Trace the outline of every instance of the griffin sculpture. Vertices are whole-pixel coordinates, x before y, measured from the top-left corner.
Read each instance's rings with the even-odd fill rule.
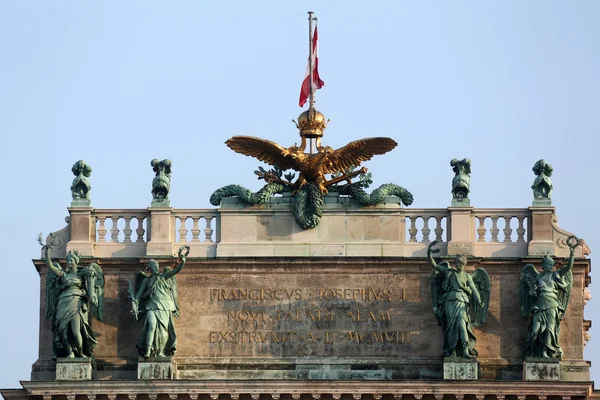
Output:
[[[271,141],[254,137],[244,136],[234,136],[225,142],[227,146],[238,153],[253,157],[283,170],[293,169],[299,172],[299,178],[293,183],[279,179],[275,176],[265,177],[267,181],[276,182],[291,186],[297,191],[302,189],[307,182],[314,182],[323,194],[328,192],[327,187],[331,185],[345,180],[349,181],[353,177],[366,172],[366,167],[354,173],[344,173],[344,172],[377,155],[385,154],[397,146],[397,142],[390,138],[380,137],[356,140],[339,149],[335,150],[328,146],[317,146],[317,153],[311,154],[305,153],[302,148],[294,145],[288,148],[284,148]],[[329,180],[325,179],[325,175],[334,173],[342,173],[339,177]]]

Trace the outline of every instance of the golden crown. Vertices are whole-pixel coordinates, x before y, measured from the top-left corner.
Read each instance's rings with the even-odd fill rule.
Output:
[[[326,121],[324,115],[320,112],[313,108],[309,108],[309,109],[301,113],[298,118],[298,121],[293,121],[296,125],[300,132],[300,136],[306,138],[319,138],[323,136],[323,132],[327,125],[329,120]]]

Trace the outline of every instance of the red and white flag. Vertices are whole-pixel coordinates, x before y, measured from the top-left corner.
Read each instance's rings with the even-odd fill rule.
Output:
[[[313,93],[324,86],[324,82],[320,79],[318,69],[318,33],[317,26],[315,26],[314,34],[312,40],[312,47],[313,51],[312,58],[312,66],[311,63],[311,59],[310,55],[306,71],[305,77],[302,84],[299,101],[299,106],[303,107],[309,97],[310,93],[309,83],[310,79],[310,71],[312,67],[312,85]]]

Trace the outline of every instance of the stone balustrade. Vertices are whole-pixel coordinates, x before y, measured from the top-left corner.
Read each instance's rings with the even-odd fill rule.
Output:
[[[54,250],[53,257],[65,256],[67,250],[77,249],[82,255],[101,258],[112,257],[171,257],[183,245],[190,246],[190,256],[205,258],[240,256],[383,256],[424,257],[430,243],[435,240],[442,256],[462,253],[480,257],[516,257],[539,256],[549,253],[559,256],[568,256],[566,239],[571,233],[559,228],[554,207],[540,207],[495,209],[466,207],[432,208],[428,209],[402,208],[398,198],[392,196],[378,206],[360,207],[351,199],[342,196],[325,201],[322,220],[314,230],[302,230],[294,220],[290,199],[274,197],[270,204],[249,206],[234,198],[224,199],[220,207],[215,209],[178,209],[167,207],[153,207],[145,209],[97,209],[89,207],[69,207],[68,227],[55,232],[55,241],[67,244]],[[581,249],[579,256],[584,256],[585,250]]]

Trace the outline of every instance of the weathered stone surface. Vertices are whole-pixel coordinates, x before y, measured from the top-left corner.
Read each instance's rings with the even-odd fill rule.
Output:
[[[478,364],[476,358],[470,358],[470,359],[458,357],[445,357],[443,365],[444,371],[444,380],[474,380],[478,379]]]
[[[524,363],[523,372],[523,379],[529,381],[560,381],[561,370],[560,361],[557,359],[548,358],[528,357]]]
[[[56,362],[56,381],[67,381],[90,380],[92,379],[92,372],[91,359],[82,357],[81,358],[78,357],[74,358],[58,358]]]
[[[184,270],[177,276],[181,318],[175,321],[178,339],[176,359],[180,379],[308,379],[308,372],[297,367],[302,364],[335,365],[353,365],[353,371],[391,370],[393,379],[443,379],[442,332],[431,310],[430,279],[431,269],[424,259],[393,257],[320,258],[316,257],[294,258],[280,257],[271,259],[241,258],[207,260],[189,259]],[[540,259],[478,259],[478,266],[488,270],[492,284],[488,319],[483,329],[475,328],[479,363],[485,368],[486,379],[523,379],[523,347],[527,332],[527,321],[520,315],[518,294],[520,271],[527,261],[539,266]],[[105,277],[105,317],[103,321],[90,320],[98,341],[94,353],[96,360],[95,379],[137,379],[137,345],[141,327],[128,310],[127,283],[142,266],[135,259],[106,259],[101,262]],[[564,364],[573,360],[573,367],[562,371],[564,380],[589,381],[589,367],[583,360],[582,311],[586,272],[590,262],[580,259],[575,261],[573,292],[561,329],[560,343],[564,353]],[[41,318],[40,355],[33,368],[32,379],[53,380],[55,372],[51,346],[52,341],[51,322]],[[237,300],[231,296],[231,289],[259,290],[246,299],[236,292]],[[371,293],[363,299],[364,290],[380,290],[378,301]],[[45,286],[40,287],[41,311],[43,318]],[[36,260],[41,272],[41,281],[45,283],[45,266]],[[386,301],[381,294],[382,289],[389,290],[393,297]],[[218,298],[220,290],[226,290],[228,300]],[[475,263],[471,258],[466,269],[471,273]],[[294,289],[301,290],[302,298],[296,300]],[[235,339],[230,332],[244,332]],[[338,299],[338,294],[351,296],[347,299]],[[352,298],[354,289],[358,290],[356,299]],[[346,294],[336,289],[350,289]],[[296,332],[290,343],[290,332]],[[369,315],[373,311],[376,321]]]
[[[176,364],[170,357],[166,358],[150,357],[152,358],[138,358],[138,380],[156,380],[175,379],[176,375]]]

